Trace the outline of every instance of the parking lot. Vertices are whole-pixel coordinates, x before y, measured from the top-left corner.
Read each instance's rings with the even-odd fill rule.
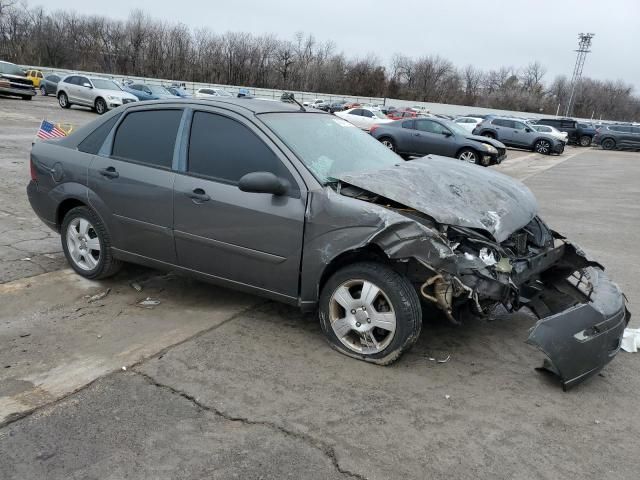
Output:
[[[67,268],[58,237],[34,216],[25,194],[30,146],[41,119],[81,125],[96,117],[89,109],[59,109],[54,98],[35,97],[31,102],[0,98],[0,172],[0,452],[2,478],[241,478],[245,479],[328,478],[387,479],[391,478],[516,479],[630,478],[638,476],[640,418],[637,414],[640,355],[622,353],[597,376],[565,393],[555,378],[538,371],[540,355],[523,341],[534,320],[525,314],[505,315],[456,327],[438,319],[426,323],[415,347],[392,366],[380,367],[350,359],[329,349],[315,316],[301,314],[297,309],[166,273],[130,266],[111,280],[95,282],[82,279]],[[547,156],[511,149],[505,162],[495,168],[526,183],[537,196],[543,219],[601,261],[628,296],[633,325],[638,326],[640,251],[640,154],[570,147],[561,156]],[[148,297],[161,303],[144,308],[138,303]]]

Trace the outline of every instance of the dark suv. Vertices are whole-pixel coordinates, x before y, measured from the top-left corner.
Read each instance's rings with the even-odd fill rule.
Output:
[[[168,269],[319,312],[319,322],[332,347],[348,356],[383,365],[392,363],[419,338],[423,316],[422,301],[438,310],[451,322],[459,325],[465,311],[487,316],[499,304],[513,311],[525,306],[541,317],[528,333],[527,341],[547,354],[546,364],[568,387],[598,371],[616,355],[629,317],[622,292],[605,276],[602,266],[540,220],[536,199],[524,184],[493,170],[436,156],[405,162],[378,141],[341,118],[299,105],[248,98],[213,98],[136,102],[117,108],[60,140],[35,143],[30,155],[31,179],[27,192],[36,215],[61,234],[63,251],[72,268],[85,278],[98,279],[114,274],[123,260]]]
[[[590,146],[596,133],[595,127],[589,123],[579,122],[570,118],[548,118],[546,119],[541,119],[536,121],[537,124],[551,126],[562,132],[566,132],[568,135],[569,143],[574,143],[584,147]]]
[[[529,149],[539,153],[548,155],[554,153],[560,154],[564,151],[565,143],[550,134],[537,131],[523,120],[504,117],[487,117],[473,131],[473,135],[479,135],[498,140],[504,144],[512,147]]]
[[[594,144],[602,146],[602,148],[606,150],[619,149],[640,149],[640,126],[622,125],[608,125],[599,128],[594,138]]]

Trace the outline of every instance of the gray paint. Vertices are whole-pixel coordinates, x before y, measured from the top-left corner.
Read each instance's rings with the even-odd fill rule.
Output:
[[[531,191],[523,184],[507,176],[491,170],[442,157],[430,156],[420,159],[399,163],[395,168],[364,173],[339,175],[339,180],[383,196],[426,214],[439,223],[481,229],[490,233],[498,242],[502,242],[513,232],[529,223],[537,212],[537,203]]]

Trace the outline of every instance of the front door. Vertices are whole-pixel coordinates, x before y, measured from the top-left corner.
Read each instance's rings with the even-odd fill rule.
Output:
[[[414,152],[421,155],[432,154],[453,157],[455,154],[456,147],[455,138],[449,130],[438,122],[428,119],[415,119],[415,126],[416,132],[413,137],[414,141]]]
[[[89,169],[90,204],[107,220],[114,248],[175,265],[175,250],[172,232],[173,220],[173,186],[176,174],[172,171],[176,138],[183,113],[183,109],[151,109],[128,112],[113,134],[111,151],[107,155],[101,154],[94,156]]]
[[[176,177],[174,192],[174,234],[179,265],[219,278],[291,298],[297,297],[303,233],[306,197],[301,179],[288,164],[288,160],[274,148],[269,139],[238,115],[227,112],[195,111],[191,122],[186,171]],[[291,185],[286,195],[242,192],[238,187],[238,182],[243,175],[258,171],[271,172]]]

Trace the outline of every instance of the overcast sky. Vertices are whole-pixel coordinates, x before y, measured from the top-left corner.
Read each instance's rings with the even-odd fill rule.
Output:
[[[506,66],[522,67],[532,61],[539,60],[548,70],[544,80],[550,81],[556,74],[572,75],[578,32],[596,32],[582,75],[600,79],[621,79],[635,86],[636,93],[640,93],[640,0],[460,0],[401,0],[233,0],[109,0],[105,1],[61,0],[46,3],[29,0],[30,5],[42,4],[47,8],[71,9],[83,14],[96,14],[125,19],[133,6],[143,9],[156,19],[172,22],[180,22],[192,27],[207,27],[216,32],[241,31],[257,34],[274,33],[281,38],[291,38],[298,30],[313,34],[319,41],[331,40],[348,57],[374,54],[386,65],[394,53],[402,53],[413,57],[438,54],[461,66],[472,64],[483,69],[490,69]]]

